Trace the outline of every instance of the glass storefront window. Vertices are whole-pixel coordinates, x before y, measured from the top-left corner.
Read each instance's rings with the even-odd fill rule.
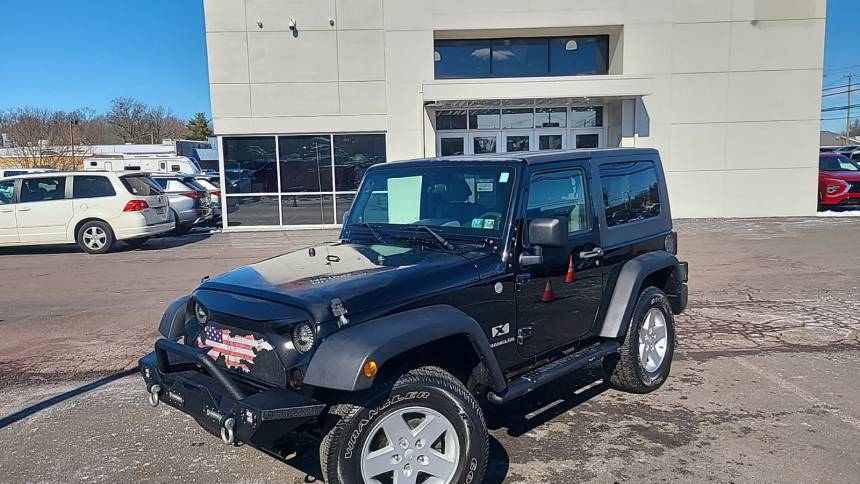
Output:
[[[352,191],[357,189],[367,169],[374,164],[386,162],[385,135],[381,134],[356,134],[354,135],[334,135],[335,169],[336,191]]]
[[[320,136],[282,136],[278,138],[280,166],[281,192],[311,192],[330,191],[332,186],[332,172],[330,138],[327,134]]]
[[[564,127],[566,126],[566,122],[567,108],[563,107],[551,107],[549,108],[537,108],[535,114],[535,128]]]
[[[336,197],[336,217],[335,219],[336,223],[342,223],[345,215],[349,210],[355,198],[355,194],[337,194]]]
[[[333,195],[282,195],[281,204],[283,215],[283,221],[284,225],[307,225],[330,224],[335,223],[334,218]]]
[[[526,135],[510,135],[506,137],[506,152],[529,151],[530,149],[530,136]]]
[[[490,63],[491,48],[488,40],[441,40],[436,42],[434,53],[435,79],[463,78],[482,78],[491,76]]]
[[[435,79],[492,78],[564,76],[587,75],[604,75],[608,73],[609,61],[609,35],[592,35],[586,36],[481,39],[475,40],[435,40],[434,56]]]
[[[575,107],[571,108],[570,128],[603,127],[603,108],[599,106],[590,106],[588,107]]]
[[[446,110],[436,112],[436,130],[459,130],[466,129],[467,125],[467,116],[465,110]]]
[[[550,76],[602,75],[608,74],[609,56],[609,37],[605,35],[591,36],[557,37],[549,39],[549,54]]]
[[[226,197],[227,203],[227,210],[228,224],[230,227],[239,226],[276,226],[280,224],[278,208],[278,196],[253,196],[251,197]]]
[[[533,115],[533,110],[530,108],[510,108],[502,110],[502,128],[507,129],[528,129],[532,128],[534,120]]]
[[[546,76],[549,70],[548,65],[548,43],[546,38],[524,38],[522,39],[510,39],[494,40],[491,47],[492,77],[533,77]]]
[[[473,110],[469,111],[469,129],[500,129],[500,109],[480,109],[478,110]]]
[[[223,139],[225,175],[227,179],[226,193],[270,193],[278,191],[278,187],[275,146],[275,139],[272,135],[263,137],[228,137]]]

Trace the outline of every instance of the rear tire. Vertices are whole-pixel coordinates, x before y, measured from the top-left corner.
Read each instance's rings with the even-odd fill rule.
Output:
[[[364,482],[374,477],[390,478],[397,472],[401,479],[413,482],[423,476],[434,476],[446,483],[481,483],[486,470],[489,446],[488,434],[483,414],[476,400],[460,381],[444,370],[434,367],[423,367],[409,371],[396,379],[351,396],[350,402],[332,406],[329,411],[332,426],[324,438],[320,447],[320,462],[325,482],[344,484]]]
[[[604,359],[604,365],[609,376],[608,380],[611,387],[623,391],[633,393],[648,393],[657,389],[665,382],[670,372],[675,346],[675,331],[674,318],[668,298],[661,290],[655,287],[647,287],[640,294],[633,311],[628,330],[618,354]]]
[[[111,228],[107,223],[100,221],[91,221],[84,224],[80,227],[76,236],[76,240],[81,249],[86,252],[92,254],[103,254],[109,252],[115,242],[115,238]]]

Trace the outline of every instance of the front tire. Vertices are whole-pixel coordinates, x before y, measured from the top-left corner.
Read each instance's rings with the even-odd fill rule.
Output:
[[[434,367],[422,367],[408,372],[394,380],[357,395],[353,402],[334,405],[329,413],[336,422],[324,438],[320,448],[320,460],[325,482],[347,484],[363,482],[375,483],[384,482],[411,483],[426,481],[431,476],[439,479],[430,482],[480,484],[486,470],[489,446],[486,424],[478,403],[468,390],[448,372]]]
[[[634,308],[627,333],[618,354],[605,360],[606,369],[609,374],[609,383],[612,388],[632,393],[648,393],[657,389],[665,382],[669,375],[675,347],[675,331],[674,318],[668,298],[661,290],[655,287],[648,287],[641,292]]]
[[[92,254],[103,254],[109,252],[115,242],[115,238],[112,229],[107,223],[100,221],[91,221],[82,225],[79,229],[76,238],[78,244],[83,251]]]

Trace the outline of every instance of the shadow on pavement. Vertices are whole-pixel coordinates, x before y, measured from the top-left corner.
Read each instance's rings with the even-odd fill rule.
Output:
[[[33,405],[14,413],[0,419],[0,430],[34,414],[79,395],[90,391],[117,380],[137,373],[139,370],[136,368],[108,375],[100,379],[93,382],[63,393]]]
[[[138,251],[149,251],[180,247],[196,243],[210,237],[212,233],[208,230],[194,231],[187,234],[175,236],[171,235],[151,238],[141,247],[135,247],[118,240],[108,254]],[[86,254],[76,244],[63,244],[61,245],[45,245],[10,247],[0,248],[0,255],[42,255],[74,253]]]

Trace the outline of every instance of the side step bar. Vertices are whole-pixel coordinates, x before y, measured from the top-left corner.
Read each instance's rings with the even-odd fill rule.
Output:
[[[544,365],[522,375],[510,383],[507,389],[501,393],[489,392],[488,400],[496,404],[504,404],[554,380],[567,374],[582,368],[596,360],[617,352],[620,347],[619,341],[604,341],[587,347]]]

